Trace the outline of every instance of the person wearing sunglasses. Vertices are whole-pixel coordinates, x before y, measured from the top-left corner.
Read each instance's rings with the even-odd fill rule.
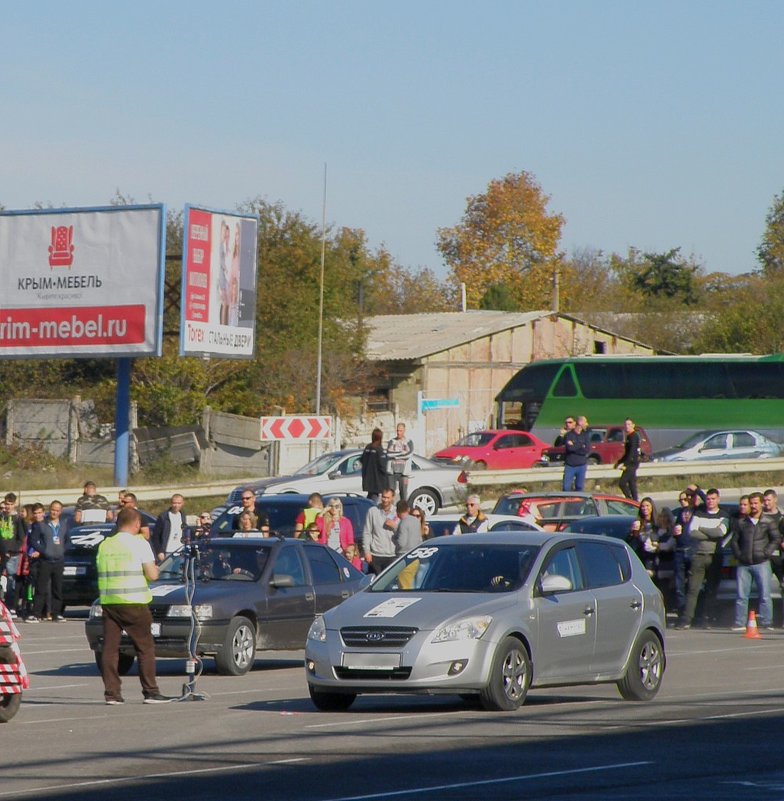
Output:
[[[487,531],[489,522],[486,516],[481,512],[480,505],[480,497],[477,495],[469,495],[466,501],[466,514],[460,518],[453,532],[454,535]]]
[[[266,514],[260,511],[257,513],[255,507],[256,496],[253,490],[249,489],[244,489],[241,494],[241,507],[238,513],[233,516],[232,523],[232,530],[237,531],[241,530],[240,517],[244,512],[250,515],[253,523],[252,528],[261,532],[263,536],[269,536],[270,529],[269,520]]]

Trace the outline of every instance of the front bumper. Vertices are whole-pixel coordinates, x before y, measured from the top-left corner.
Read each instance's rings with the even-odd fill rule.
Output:
[[[393,692],[456,693],[478,691],[487,685],[497,641],[489,637],[487,632],[479,639],[432,643],[433,630],[418,632],[401,648],[346,647],[339,632],[330,629],[324,642],[307,639],[305,661],[306,680],[314,689],[352,693],[375,692]]]
[[[191,633],[191,621],[185,618],[183,619],[169,619],[153,622],[152,628],[156,657],[167,658],[186,658],[190,655],[189,648]],[[218,621],[212,620],[201,623],[195,651],[196,655],[213,655],[223,651],[229,621]],[[99,618],[88,620],[84,627],[91,650],[100,651],[103,647],[103,621]],[[133,644],[128,635],[122,635],[120,653],[135,655]]]

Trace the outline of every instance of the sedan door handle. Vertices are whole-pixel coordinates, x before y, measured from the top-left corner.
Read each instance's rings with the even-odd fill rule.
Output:
[[[315,597],[313,593],[306,593],[305,598],[306,600],[310,601],[314,600]]]
[[[594,608],[589,606],[584,609],[584,615],[589,616],[593,615],[595,610],[594,609]]]
[[[343,599],[348,599],[346,598],[350,597],[350,593],[348,591],[344,591],[340,594]]]
[[[642,603],[638,600],[634,600],[630,605],[630,607],[634,610],[638,610],[642,608]]]

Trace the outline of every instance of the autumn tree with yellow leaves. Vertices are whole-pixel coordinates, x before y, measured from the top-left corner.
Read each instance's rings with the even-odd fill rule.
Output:
[[[558,248],[564,220],[562,215],[548,212],[549,196],[545,195],[533,175],[524,171],[491,181],[485,193],[468,197],[464,217],[455,227],[438,229],[437,246],[457,283],[465,283],[468,307],[477,308],[490,287],[503,287],[521,310],[549,308],[552,295],[553,277],[561,258]]]

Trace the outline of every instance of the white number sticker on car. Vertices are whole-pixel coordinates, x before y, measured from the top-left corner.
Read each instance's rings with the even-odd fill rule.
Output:
[[[410,606],[420,601],[422,598],[393,598],[385,601],[365,613],[364,617],[369,618],[393,618]]]
[[[105,532],[101,531],[92,531],[82,534],[77,534],[70,537],[70,544],[77,545],[87,548],[93,547],[99,545],[105,538]]]
[[[438,547],[420,547],[409,553],[406,557],[407,560],[422,559],[427,559],[434,555],[439,550]]]
[[[560,637],[568,637],[586,634],[586,623],[585,619],[575,619],[577,620],[564,621],[557,623],[557,629]]]

